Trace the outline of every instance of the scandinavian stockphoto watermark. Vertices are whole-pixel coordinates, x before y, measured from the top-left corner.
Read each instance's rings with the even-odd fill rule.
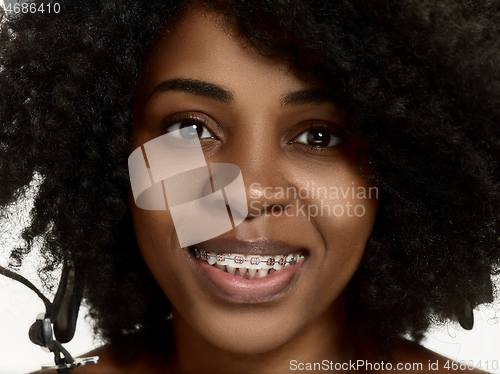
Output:
[[[290,360],[290,370],[294,371],[360,371],[365,372],[370,371],[422,371],[424,367],[423,363],[394,363],[381,361],[373,363],[366,360],[350,360],[347,362],[335,362],[328,360],[324,360],[320,362],[300,362],[296,360]]]
[[[0,4],[8,15],[17,14],[24,14],[31,13],[29,14],[42,13],[53,13],[57,14],[61,12],[61,6],[59,2],[36,2],[25,0],[6,0],[2,1],[0,0]]]
[[[128,159],[129,173],[132,192],[136,206],[144,210],[169,210],[172,218],[180,246],[187,247],[214,238],[231,230],[242,223],[247,217],[262,214],[262,199],[248,201],[245,186],[240,168],[236,165],[228,163],[206,163],[195,125],[185,128],[164,134],[145,143],[133,151]],[[250,184],[250,190],[260,189],[265,199],[272,199],[269,213],[276,216],[303,216],[310,220],[318,216],[332,216],[363,217],[366,211],[363,199],[378,199],[378,191],[376,187],[362,187],[357,185],[337,187],[317,187],[312,182],[300,187],[264,187],[257,183]],[[276,201],[287,202],[282,204],[275,204]]]
[[[378,199],[378,188],[375,186],[368,187],[362,186],[356,186],[354,181],[351,186],[330,187],[317,186],[312,182],[307,182],[306,186],[297,187],[293,186],[285,187],[275,187],[263,186],[259,183],[254,183],[250,185],[250,190],[261,192],[257,195],[251,195],[250,198],[253,199],[250,203],[249,215],[254,217],[260,215],[264,210],[268,215],[277,216],[286,216],[290,217],[299,216],[305,217],[309,220],[316,217],[332,216],[337,217],[345,216],[350,217],[361,217],[365,215],[366,211],[365,205],[360,203],[364,200],[371,199]]]
[[[499,364],[497,360],[481,360],[477,362],[470,360],[455,361],[448,359],[444,360],[427,360],[427,362],[372,362],[365,360],[350,360],[347,362],[335,362],[328,360],[323,360],[320,362],[302,362],[295,360],[290,360],[289,367],[291,371],[347,371],[351,372],[356,371],[366,372],[377,371],[410,371],[415,372],[420,371],[429,373],[435,371],[459,372],[462,373],[476,369],[489,371],[490,370],[498,370]]]
[[[227,163],[206,163],[195,126],[191,126],[165,134],[147,142],[133,151],[128,160],[130,181],[135,204],[143,210],[165,210],[169,209],[181,247],[187,247],[211,239],[231,230],[243,222],[249,213],[244,183],[239,166]]]

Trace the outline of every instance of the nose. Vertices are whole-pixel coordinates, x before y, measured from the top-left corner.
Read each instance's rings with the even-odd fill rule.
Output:
[[[294,203],[294,191],[296,190],[293,184],[293,172],[285,161],[284,156],[277,151],[278,146],[273,149],[270,145],[266,148],[261,147],[258,151],[253,151],[245,147],[241,147],[233,161],[241,170],[244,183],[247,202],[248,218],[252,218],[278,211],[282,212],[291,207]]]
[[[263,182],[253,180],[250,184],[246,186],[248,203],[248,218],[257,217],[263,215],[269,215],[278,212],[281,214],[287,209],[291,208],[293,205],[293,201],[291,201],[289,193],[294,191],[293,186],[287,186],[281,185],[275,181],[271,183],[261,183]]]

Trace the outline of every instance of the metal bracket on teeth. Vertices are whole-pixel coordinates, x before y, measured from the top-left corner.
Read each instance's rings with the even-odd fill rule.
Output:
[[[207,260],[210,258],[215,258],[216,260],[223,261],[226,259],[225,254],[217,253],[219,254],[213,254],[209,252],[201,251],[195,247],[193,248],[196,258],[201,259]],[[294,266],[299,260],[304,258],[304,255],[298,255],[293,257],[287,261],[282,260],[287,257],[285,256],[279,259],[278,263],[281,265],[289,264]],[[251,260],[247,260],[242,256],[237,255],[229,258],[230,254],[228,254],[228,259],[240,264],[244,262],[251,262]],[[269,265],[274,265],[276,260],[274,257],[269,257],[267,260]]]

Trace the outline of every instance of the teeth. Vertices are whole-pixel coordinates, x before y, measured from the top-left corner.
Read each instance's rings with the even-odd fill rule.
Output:
[[[254,268],[251,268],[247,269],[247,270],[250,277],[251,278],[253,278],[255,275],[257,271],[258,270]]]
[[[208,257],[207,261],[210,265],[214,265],[216,263],[216,259],[214,255],[210,255],[212,256]]]
[[[254,255],[246,255],[245,259],[246,261],[246,268],[251,269],[258,269],[261,267],[260,264],[262,260],[262,256]]]
[[[263,262],[261,262],[261,269],[265,269],[268,270],[273,268],[275,262],[275,258],[272,256],[268,256],[266,257],[265,257]]]
[[[258,277],[261,278],[267,275],[268,273],[268,269],[259,269],[258,272]]]
[[[206,252],[192,247],[195,257],[207,261],[209,265],[217,266],[221,271],[225,271],[232,275],[237,275],[241,277],[245,277],[248,270],[248,279],[258,279],[266,276],[285,267],[292,266],[299,262],[305,258],[303,254],[270,256],[250,255],[223,253]],[[238,272],[236,273],[237,268]]]
[[[286,259],[286,257],[284,256],[275,256],[274,259],[275,259],[275,263],[272,268],[275,270],[280,270],[283,266]]]
[[[229,265],[226,268],[228,273],[232,274],[230,275],[235,275],[236,268]]]
[[[226,271],[226,267],[227,266],[223,265],[216,264],[216,265],[220,270],[225,271]]]
[[[245,257],[244,255],[236,254],[235,253],[233,257],[232,263],[231,265],[239,269],[246,268],[246,264]]]
[[[216,255],[217,264],[220,265],[228,265],[229,263],[229,259],[228,261],[229,256],[225,254],[221,253],[220,253]]]

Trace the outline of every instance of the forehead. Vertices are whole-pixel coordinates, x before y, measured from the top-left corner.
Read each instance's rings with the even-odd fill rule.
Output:
[[[219,84],[233,91],[270,90],[278,85],[281,91],[294,91],[302,89],[308,86],[292,73],[288,65],[263,57],[256,51],[248,46],[225,22],[223,17],[212,11],[202,7],[194,7],[186,12],[183,16],[172,25],[167,25],[165,31],[153,50],[147,55],[143,69],[140,87],[144,93],[151,92],[156,85],[165,80],[173,78],[186,78]]]

